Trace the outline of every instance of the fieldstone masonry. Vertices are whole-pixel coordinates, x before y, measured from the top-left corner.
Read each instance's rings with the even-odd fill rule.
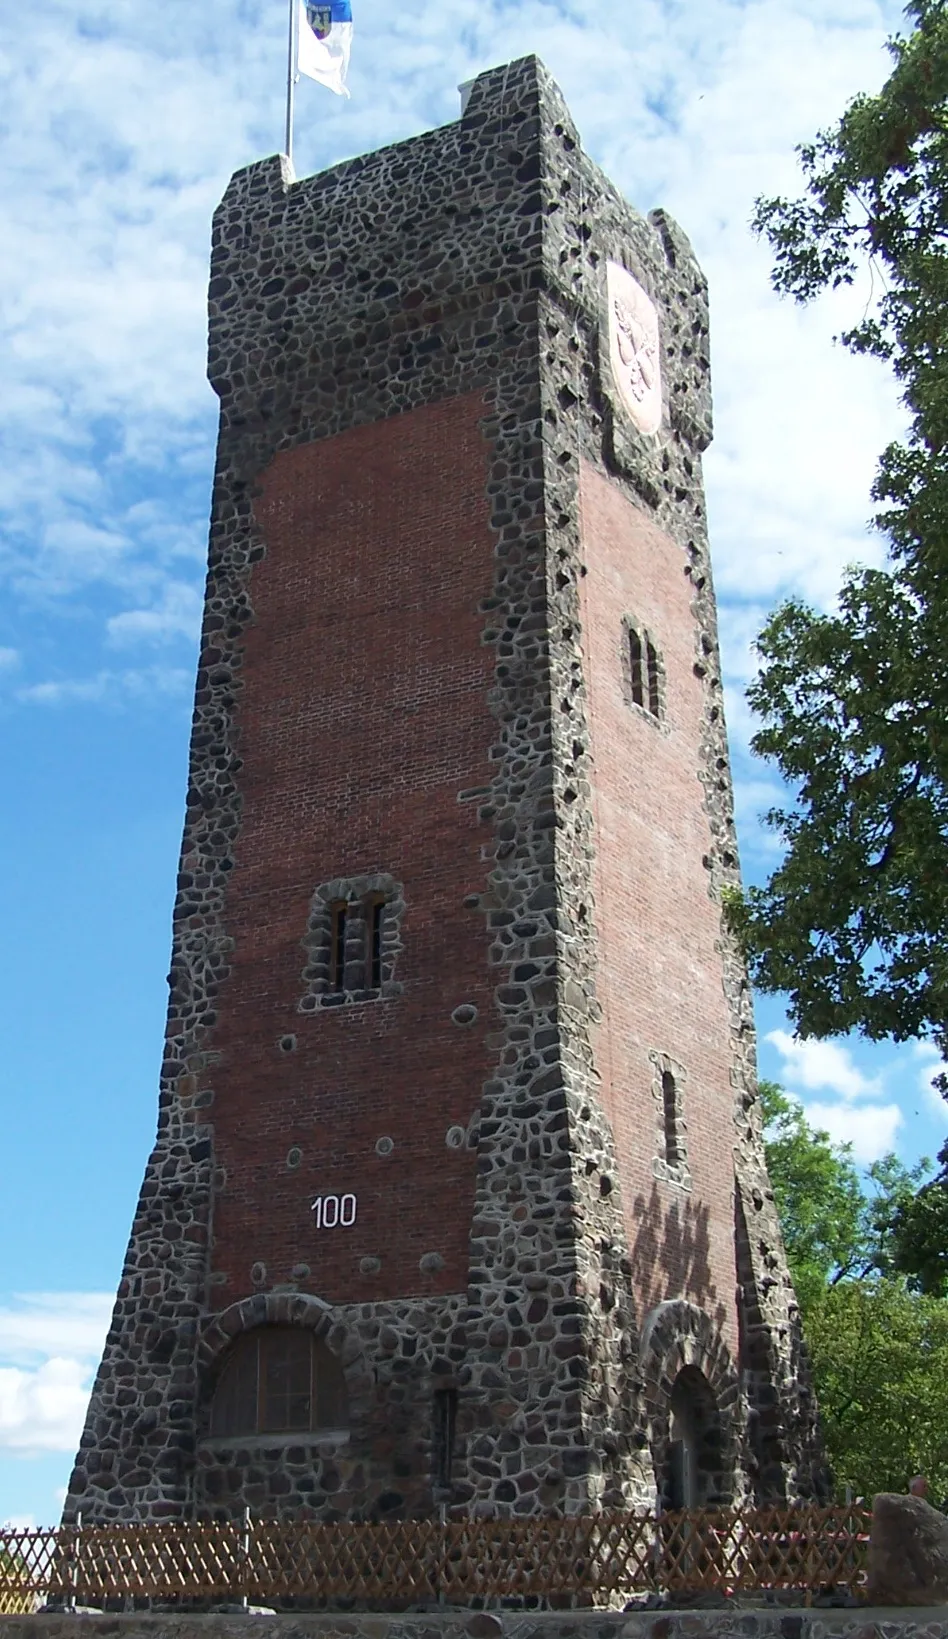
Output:
[[[390,1615],[350,1613],[343,1617],[305,1613],[261,1615],[190,1614],[84,1615],[83,1630],[91,1639],[243,1639],[248,1632],[269,1634],[271,1639],[948,1639],[948,1611],[944,1606],[925,1609],[752,1609],[745,1606],[722,1610],[687,1611],[481,1612],[473,1615],[450,1610]],[[0,1619],[13,1639],[73,1639],[76,1616],[41,1614]]]
[[[666,1484],[671,1391],[683,1372],[703,1387],[697,1499],[810,1496],[825,1485],[796,1308],[762,1156],[747,976],[720,920],[720,892],[739,873],[699,456],[711,437],[706,289],[687,240],[662,210],[639,217],[584,153],[560,93],[534,57],[480,75],[458,122],[298,182],[282,157],[237,172],[214,219],[208,374],[220,398],[220,430],[157,1134],[64,1514],[87,1522],[239,1511],[387,1516],[434,1509],[434,1392],[458,1397],[449,1504],[460,1512],[531,1513],[651,1503]],[[208,1409],[217,1373],[239,1334],[272,1323],[310,1328],[343,1365],[349,1398],[347,1431],[212,1441]],[[328,905],[373,890],[388,895],[381,991],[327,994]],[[644,622],[662,655],[662,721],[631,711],[622,667],[623,621]],[[655,1076],[675,1065],[688,1158],[663,1163]],[[313,1233],[308,1199],[323,1187],[357,1194],[359,1219],[333,1239]],[[656,802],[684,829],[666,837],[649,817]],[[647,605],[621,602],[627,566]]]

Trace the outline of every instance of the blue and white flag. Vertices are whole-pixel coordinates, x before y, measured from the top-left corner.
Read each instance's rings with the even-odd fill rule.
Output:
[[[298,41],[298,71],[340,95],[349,96],[346,81],[351,46],[352,22],[350,0],[299,0]]]

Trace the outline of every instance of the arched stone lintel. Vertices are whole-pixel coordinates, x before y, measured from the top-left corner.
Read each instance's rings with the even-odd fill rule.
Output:
[[[361,1343],[328,1302],[309,1293],[258,1293],[233,1304],[204,1322],[198,1348],[201,1406],[209,1404],[217,1376],[229,1348],[241,1334],[265,1325],[297,1326],[311,1330],[338,1358],[344,1374],[349,1408],[350,1427],[357,1430],[370,1412],[374,1383]]]
[[[204,1322],[198,1351],[199,1365],[205,1377],[214,1374],[222,1358],[239,1334],[264,1325],[291,1325],[310,1329],[338,1357],[348,1377],[362,1356],[361,1345],[340,1319],[331,1305],[319,1297],[302,1293],[258,1293],[234,1304]]]
[[[685,1299],[669,1299],[654,1307],[645,1318],[640,1335],[640,1359],[647,1378],[655,1382],[672,1367],[672,1379],[684,1365],[696,1366],[706,1376],[719,1401],[729,1388],[737,1388],[738,1378],[727,1346],[710,1316],[702,1309]],[[680,1361],[680,1365],[672,1365],[676,1351]]]
[[[264,1325],[298,1325],[314,1330],[319,1337],[326,1337],[333,1324],[333,1307],[320,1298],[301,1293],[259,1293],[239,1301],[204,1321],[199,1346],[199,1363],[204,1371],[213,1371],[219,1360],[240,1333]]]

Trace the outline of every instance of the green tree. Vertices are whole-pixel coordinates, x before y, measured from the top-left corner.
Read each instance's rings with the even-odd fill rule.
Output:
[[[850,1485],[856,1495],[869,1496],[880,1490],[904,1490],[911,1475],[923,1471],[930,1481],[932,1500],[940,1503],[948,1494],[948,1302],[908,1291],[903,1283],[890,1277],[869,1281],[848,1280],[829,1286],[808,1312],[805,1329],[827,1451],[839,1490]]]
[[[826,1131],[811,1128],[799,1103],[774,1082],[762,1080],[759,1086],[765,1130],[766,1160],[801,1313],[806,1317],[826,1292],[844,1281],[852,1283],[896,1274],[891,1231],[901,1212],[931,1171],[927,1158],[909,1169],[891,1153],[871,1165],[863,1178],[852,1159],[851,1145],[834,1143]]]
[[[853,1162],[849,1146],[834,1144],[826,1132],[810,1128],[799,1104],[773,1083],[761,1082],[766,1158],[802,1315],[829,1456],[839,1489],[849,1485],[860,1496],[882,1489],[903,1489],[912,1472],[926,1472],[937,1498],[948,1495],[948,1301],[913,1292],[893,1267],[891,1225],[925,1176],[928,1162],[909,1170],[891,1154],[872,1166],[864,1179]]]
[[[732,922],[745,944],[755,982],[764,990],[785,992],[799,1034],[822,1037],[857,1029],[872,1039],[926,1037],[948,1052],[948,236],[948,0],[909,0],[910,32],[888,42],[894,69],[878,95],[857,97],[836,125],[799,150],[806,191],[799,200],[759,200],[753,224],[775,251],[774,287],[804,302],[876,270],[879,296],[841,341],[852,350],[890,361],[909,417],[907,437],[883,451],[873,491],[877,525],[888,540],[886,568],[847,571],[835,612],[819,614],[794,599],[775,611],[757,642],[763,665],[748,697],[764,723],[752,746],[778,767],[795,800],[766,816],[787,847],[768,883],[728,902]],[[948,1292],[948,1143],[940,1153],[941,1172],[897,1215],[892,1256],[934,1293]]]
[[[831,1144],[828,1133],[809,1129],[801,1106],[773,1082],[761,1081],[759,1088],[765,1125],[767,1165],[801,1313],[808,1314],[838,1272],[860,1271],[873,1260],[865,1235],[865,1199],[861,1181],[849,1155]]]

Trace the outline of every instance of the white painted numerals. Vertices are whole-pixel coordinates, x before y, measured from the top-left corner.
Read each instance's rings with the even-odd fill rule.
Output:
[[[351,1227],[355,1224],[357,1213],[357,1199],[355,1194],[348,1193],[341,1195],[333,1194],[316,1197],[311,1205],[315,1229],[332,1229],[336,1227]]]

